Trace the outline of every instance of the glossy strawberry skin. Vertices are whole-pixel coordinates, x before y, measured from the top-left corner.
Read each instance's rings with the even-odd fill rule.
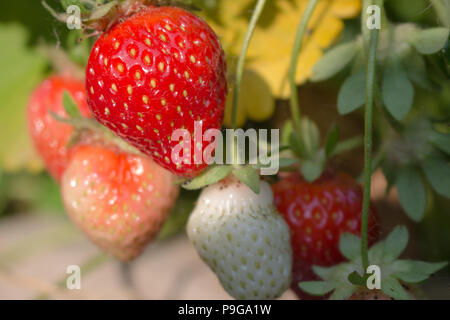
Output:
[[[94,46],[89,59],[86,71],[86,86],[88,93],[88,103],[95,117],[103,124],[144,153],[153,157],[157,163],[180,176],[193,176],[206,167],[206,163],[194,164],[194,146],[192,142],[191,164],[182,163],[177,166],[172,160],[171,151],[178,141],[171,141],[171,135],[175,129],[184,128],[193,134],[194,130],[194,121],[202,121],[202,134],[207,130],[213,128],[219,129],[222,125],[226,90],[226,67],[223,51],[214,32],[201,19],[182,9],[173,7],[149,7],[116,25],[98,39]],[[204,142],[203,149],[209,144]]]
[[[30,98],[27,111],[28,128],[35,147],[42,158],[49,172],[55,180],[60,181],[62,175],[68,163],[70,156],[70,151],[66,146],[74,130],[72,126],[63,123],[53,118],[50,113],[51,111],[63,117],[67,117],[62,102],[64,90],[68,92],[77,104],[82,115],[86,117],[91,116],[87,103],[84,83],[78,79],[59,76],[51,76],[40,84],[33,92]]]
[[[307,182],[297,173],[292,173],[283,178],[272,186],[278,211],[283,215],[291,230],[291,241],[293,249],[293,277],[292,288],[300,298],[313,299],[298,288],[298,281],[318,280],[311,268],[312,265],[329,266],[342,262],[344,259],[339,250],[338,246],[340,235],[347,232],[359,235],[361,226],[362,196],[362,189],[353,178],[343,172],[337,174],[326,172],[317,180],[311,183]],[[374,211],[372,207],[369,216],[369,242],[372,243],[378,239],[378,227]]]
[[[118,259],[126,261],[131,260],[138,256],[149,242],[156,236],[174,203],[178,193],[178,187],[174,182],[174,177],[171,173],[157,165],[151,158],[127,153],[100,145],[80,145],[75,150],[69,165],[63,177],[61,185],[63,201],[67,212],[74,223],[98,246]]]

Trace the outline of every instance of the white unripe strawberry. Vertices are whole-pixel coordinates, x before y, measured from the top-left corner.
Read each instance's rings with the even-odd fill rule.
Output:
[[[203,189],[196,206],[189,219],[187,226],[188,236],[200,256],[217,275],[224,289],[233,297],[239,299],[273,299],[278,297],[289,288],[291,278],[292,256],[288,226],[276,210],[273,203],[273,195],[269,184],[263,181],[260,182],[260,193],[256,194],[246,185],[235,179],[226,179]]]

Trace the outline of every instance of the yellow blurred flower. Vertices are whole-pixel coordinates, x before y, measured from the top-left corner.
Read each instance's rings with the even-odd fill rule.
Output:
[[[257,25],[247,54],[246,67],[261,76],[268,83],[272,95],[278,98],[288,98],[290,92],[287,78],[291,53],[298,23],[307,4],[307,0],[270,0],[277,2],[273,6],[277,6],[277,11],[269,25]],[[323,51],[337,40],[343,28],[343,23],[342,19],[355,17],[361,9],[361,0],[320,0],[309,23],[309,33],[305,38],[303,48],[299,56],[297,72],[297,83],[302,85],[311,75],[313,66],[323,56]],[[245,11],[255,1],[249,0],[221,0],[219,4],[219,19],[222,25],[217,25],[213,21],[209,21],[221,39],[225,50],[229,56],[238,56],[242,45],[243,38],[248,26],[248,20],[245,16]],[[269,13],[266,8],[265,14]],[[267,18],[262,15],[261,19]]]
[[[267,120],[272,116],[275,108],[275,101],[270,91],[270,87],[264,79],[260,75],[253,71],[249,70],[245,70],[242,79],[237,111],[236,122],[237,127],[243,126],[248,118],[258,122]],[[233,90],[230,90],[226,103],[225,115],[224,120],[224,124],[228,127],[232,127],[232,110]]]

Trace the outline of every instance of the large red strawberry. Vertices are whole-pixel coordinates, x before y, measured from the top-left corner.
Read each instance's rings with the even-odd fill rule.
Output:
[[[67,165],[69,157],[69,151],[66,146],[73,132],[73,127],[63,123],[53,118],[49,111],[51,111],[63,117],[67,117],[62,103],[64,91],[67,91],[72,97],[78,106],[81,114],[85,116],[90,116],[90,112],[87,105],[84,83],[77,79],[68,77],[56,76],[52,76],[41,83],[34,91],[31,96],[29,103],[27,116],[29,129],[32,139],[37,150],[43,159],[48,170],[55,179],[59,182]]]
[[[174,177],[171,173],[154,163],[152,159],[147,157],[123,152],[113,147],[106,147],[102,145],[81,145],[75,149],[69,165],[63,177],[61,186],[64,205],[71,219],[90,239],[100,247],[117,258],[123,260],[131,260],[140,254],[148,242],[155,237],[175,201],[178,191],[178,187],[174,182]]]
[[[86,70],[86,86],[88,93],[88,103],[96,118],[120,136],[146,154],[151,155],[160,165],[181,176],[194,176],[207,165],[203,160],[201,164],[194,163],[194,148],[204,150],[208,143],[202,145],[192,143],[188,161],[176,164],[172,159],[172,150],[179,142],[170,140],[175,129],[187,129],[189,139],[194,133],[194,121],[201,121],[202,127],[201,134],[212,128],[220,128],[222,123],[226,90],[226,67],[223,51],[215,34],[203,20],[182,9],[174,7],[148,7],[114,26],[100,37],[93,47]]]
[[[300,174],[296,172],[288,175],[273,185],[273,190],[277,209],[284,217],[290,227],[292,235],[291,239],[293,250],[293,277],[292,288],[300,298],[313,298],[299,290],[298,282],[317,279],[312,270],[312,265],[329,266],[336,264],[344,260],[339,250],[338,243],[341,234],[347,232],[360,235],[362,203],[362,189],[353,178],[344,173],[333,174],[327,171],[320,178],[313,182],[308,182],[302,178]],[[378,238],[378,228],[375,214],[372,208],[369,217],[369,240],[371,244]]]

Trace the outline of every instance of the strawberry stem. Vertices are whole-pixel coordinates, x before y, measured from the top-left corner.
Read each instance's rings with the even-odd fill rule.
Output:
[[[370,204],[371,178],[372,172],[372,142],[373,120],[373,110],[375,90],[376,53],[378,44],[379,30],[377,29],[373,29],[369,31],[369,46],[367,66],[366,89],[365,121],[364,136],[364,187],[362,213],[361,224],[361,248],[362,262],[364,273],[369,265],[368,252],[368,223]],[[378,0],[373,1],[364,1],[364,4],[362,14],[363,16],[367,11],[367,5],[376,4],[382,7],[382,1]],[[366,24],[362,23],[362,28],[366,28]]]
[[[235,80],[233,97],[232,104],[232,126],[235,130],[236,126],[237,114],[237,109],[240,90],[241,81],[244,68],[245,59],[246,55],[250,42],[252,36],[258,20],[261,14],[265,4],[266,0],[258,0],[258,1],[252,14],[246,34],[244,40],[238,60],[237,65]]]
[[[295,78],[297,69],[298,57],[302,47],[304,35],[307,29],[308,23],[317,4],[319,0],[310,0],[308,3],[298,26],[294,44],[292,53],[290,66],[289,73],[289,78],[291,94],[290,97],[290,106],[291,112],[293,119],[294,128],[297,135],[300,139],[301,114],[298,99],[298,95]]]

